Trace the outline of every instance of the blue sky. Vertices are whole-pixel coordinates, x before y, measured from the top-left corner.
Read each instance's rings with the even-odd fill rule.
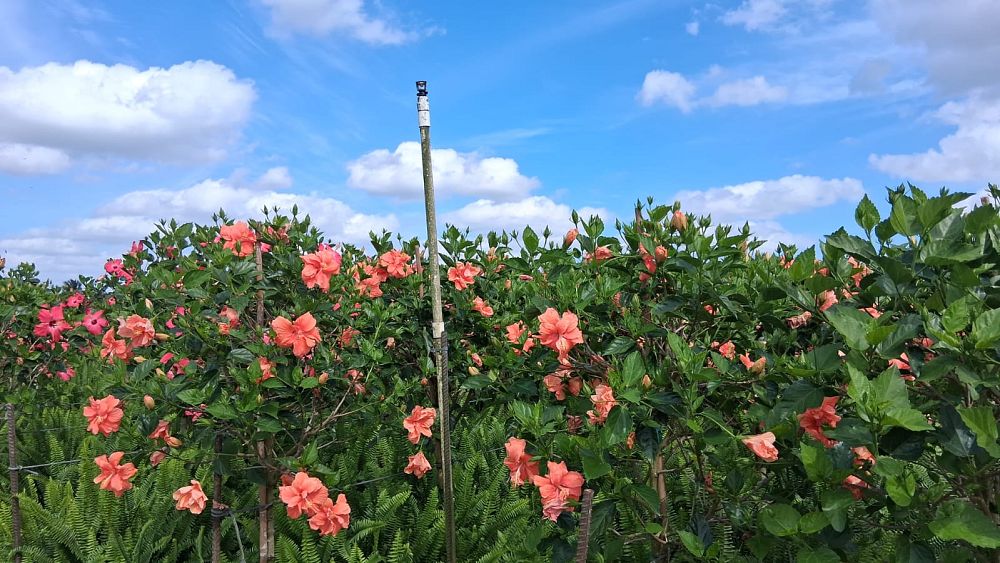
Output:
[[[422,221],[414,80],[429,81],[440,213],[445,219],[480,230],[550,224],[559,232],[567,227],[570,208],[628,218],[634,200],[650,196],[733,223],[749,221],[764,239],[806,244],[852,220],[853,206],[864,192],[882,203],[885,186],[909,180],[927,189],[981,190],[1000,175],[1000,7],[994,0],[739,0],[721,1],[653,0],[494,3],[387,0],[242,0],[158,3],[100,0],[4,0],[0,7],[0,252],[11,262],[30,260],[54,280],[94,272],[165,217],[205,221],[220,205],[236,216],[254,215],[263,204],[301,205],[335,241],[362,242],[372,227],[419,235]]]

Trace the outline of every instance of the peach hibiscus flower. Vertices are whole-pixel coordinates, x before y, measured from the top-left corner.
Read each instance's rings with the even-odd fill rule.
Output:
[[[580,473],[568,470],[565,462],[549,462],[547,464],[547,474],[543,476],[536,475],[531,478],[533,482],[538,488],[543,502],[543,515],[554,522],[563,511],[573,512],[573,507],[568,505],[568,501],[578,501],[581,495],[584,478]]]
[[[812,436],[826,447],[833,447],[837,442],[823,435],[823,426],[829,426],[835,428],[841,417],[835,413],[835,408],[840,397],[825,397],[821,406],[808,409],[803,413],[798,416],[800,427],[807,433]]]
[[[507,455],[503,463],[509,470],[512,487],[518,487],[526,482],[530,481],[539,474],[539,466],[538,462],[532,461],[532,455],[525,453],[526,441],[512,436],[505,444]]]
[[[482,273],[482,269],[470,263],[459,262],[448,270],[448,280],[454,283],[457,290],[464,290],[475,282],[475,277]]]
[[[322,340],[314,318],[311,313],[307,312],[292,321],[280,316],[272,321],[271,326],[276,334],[275,342],[281,347],[292,348],[293,354],[297,357],[305,356]]]
[[[131,480],[138,471],[132,462],[119,464],[125,452],[118,451],[109,455],[100,455],[93,460],[100,470],[100,474],[92,481],[102,489],[111,491],[119,498],[124,492],[132,488]]]
[[[411,443],[415,444],[419,442],[421,436],[431,437],[432,433],[431,428],[434,423],[436,415],[436,409],[432,408],[427,408],[417,405],[413,407],[410,416],[406,417],[403,422],[403,426],[408,432],[408,439]]]
[[[279,498],[286,506],[288,516],[293,519],[297,518],[302,514],[311,517],[321,510],[326,502],[329,494],[327,489],[320,479],[310,476],[305,472],[297,472],[291,482],[286,485],[279,486]]]
[[[540,323],[539,334],[539,341],[543,345],[557,351],[560,362],[567,360],[569,351],[577,344],[583,343],[583,336],[578,326],[579,318],[569,310],[561,315],[555,309],[550,307],[538,317]]]
[[[239,221],[231,225],[224,225],[220,227],[220,238],[224,241],[223,248],[232,250],[236,256],[243,257],[250,255],[254,252],[254,246],[257,240],[255,234],[246,222]]]
[[[200,482],[196,480],[191,480],[189,486],[182,487],[175,491],[172,496],[176,503],[176,510],[188,510],[193,514],[200,514],[206,508],[207,497],[203,491]]]
[[[322,535],[336,536],[342,530],[347,528],[350,523],[350,518],[351,508],[348,503],[345,495],[342,493],[338,495],[336,502],[331,499],[327,498],[321,504],[316,512],[308,520],[310,528],[317,531]]]
[[[778,460],[779,453],[774,444],[776,437],[773,432],[766,432],[761,434],[746,437],[742,441],[753,453],[766,462],[773,462]]]
[[[124,413],[121,408],[121,401],[112,395],[109,395],[99,400],[95,400],[93,397],[89,397],[90,405],[83,408],[83,415],[88,419],[88,425],[87,429],[93,434],[101,433],[106,437],[119,429]]]
[[[404,470],[404,473],[413,475],[420,479],[431,469],[431,465],[425,456],[422,451],[408,457],[408,463]]]

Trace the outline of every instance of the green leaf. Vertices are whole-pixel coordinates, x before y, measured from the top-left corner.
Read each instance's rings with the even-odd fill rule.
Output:
[[[612,467],[608,464],[600,453],[596,453],[590,449],[582,447],[579,451],[583,467],[584,476],[589,480],[596,479],[609,473],[612,471]]]
[[[983,407],[958,407],[958,411],[963,421],[976,435],[976,443],[990,454],[993,458],[1000,458],[1000,446],[997,442],[998,438],[998,429],[996,417],[991,407],[981,406]]]
[[[895,558],[893,563],[935,563],[934,551],[924,544],[911,542],[907,536],[902,535],[897,538],[895,546]]]
[[[875,250],[871,243],[857,236],[848,234],[844,228],[840,228],[838,231],[826,237],[826,244],[833,246],[853,255],[860,256],[870,261],[874,261],[877,257]]]
[[[965,329],[968,325],[970,317],[969,302],[969,298],[963,298],[954,300],[941,315],[941,327],[950,334],[954,334]]]
[[[881,220],[879,212],[876,207],[866,194],[858,205],[855,211],[855,220],[860,227],[870,234],[872,230]]]
[[[808,547],[804,547],[796,554],[796,563],[840,563],[841,559],[834,551],[826,547],[818,547],[814,548]]]
[[[319,381],[317,377],[303,377],[299,384],[300,387],[304,389],[309,389],[317,387],[319,385]]]
[[[705,546],[703,546],[701,540],[692,532],[685,530],[679,530],[678,534],[684,546],[689,552],[698,557],[704,556],[705,550]]]
[[[848,491],[839,487],[825,491],[821,496],[821,504],[822,510],[827,516],[833,529],[838,532],[842,532],[846,526],[848,508],[854,503],[853,495]]]
[[[837,427],[824,430],[824,434],[831,439],[840,441],[851,447],[869,445],[873,443],[873,437],[868,427],[862,420],[856,418],[846,417],[839,421]]]
[[[776,536],[781,537],[795,535],[798,531],[798,525],[800,517],[800,513],[791,506],[787,504],[778,503],[769,505],[759,513],[760,522],[768,532]]]
[[[246,365],[247,365],[254,361],[254,355],[248,350],[244,348],[237,348],[230,351],[229,356],[229,360]]]
[[[833,469],[831,461],[824,448],[820,447],[815,447],[803,441],[800,445],[799,456],[805,468],[808,478],[814,482],[820,482],[829,477]]]
[[[956,499],[947,502],[938,508],[935,519],[929,524],[929,528],[936,537],[945,541],[963,540],[974,546],[993,549],[1000,548],[1000,530],[992,520],[968,502]]]
[[[891,477],[886,479],[886,491],[891,499],[900,506],[905,507],[909,506],[911,503],[916,491],[916,477],[911,471],[905,471],[902,475]]]
[[[230,405],[226,403],[215,403],[205,408],[209,414],[218,419],[229,420],[237,418],[239,416],[235,409]]]
[[[608,345],[604,352],[605,355],[618,355],[627,352],[633,348],[635,343],[633,339],[622,336],[618,336]]]
[[[190,405],[199,405],[205,401],[205,395],[203,391],[199,389],[186,389],[177,393],[178,400]]]
[[[900,408],[896,407],[888,410],[883,420],[883,426],[887,428],[892,427],[900,427],[915,431],[933,430],[933,426],[928,423],[925,416],[921,411],[911,408]]]
[[[603,435],[605,443],[609,445],[614,445],[623,442],[633,430],[633,425],[628,410],[619,405],[612,408],[605,422],[605,426],[603,430]]]
[[[803,516],[799,522],[799,529],[802,533],[811,534],[818,532],[829,525],[829,520],[826,514],[822,512],[812,512]]]
[[[866,336],[872,319],[868,314],[853,307],[844,305],[835,305],[825,312],[828,321],[844,338],[847,344],[853,349],[863,351],[869,349],[869,343]]]
[[[640,353],[636,351],[629,354],[626,358],[621,373],[623,381],[626,387],[634,387],[641,381],[646,372],[642,357]]]
[[[976,349],[981,350],[989,348],[1000,339],[1000,308],[995,308],[984,312],[977,316],[973,323],[971,335],[972,341],[975,343]]]
[[[257,429],[262,432],[269,433],[279,433],[282,429],[282,423],[276,419],[268,417],[261,417],[257,422]]]
[[[919,226],[917,216],[917,207],[915,202],[911,198],[904,196],[899,196],[893,203],[889,219],[892,226],[898,233],[908,236],[914,235],[918,233]]]
[[[944,402],[940,408],[938,417],[941,427],[936,434],[942,448],[959,457],[967,457],[972,455],[976,447],[976,437],[953,406]]]

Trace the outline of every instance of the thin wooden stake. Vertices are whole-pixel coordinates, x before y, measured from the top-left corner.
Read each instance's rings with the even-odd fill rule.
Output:
[[[583,490],[580,524],[578,535],[578,542],[576,556],[576,563],[586,563],[588,554],[590,535],[590,530],[592,511],[592,504],[594,492],[591,488]]]
[[[7,434],[9,473],[11,496],[12,529],[13,559],[14,563],[21,563],[22,559],[21,549],[22,541],[22,520],[19,503],[19,472],[17,460],[15,416],[15,408],[13,404],[7,403],[6,408]]]
[[[437,372],[438,411],[441,440],[441,480],[443,493],[445,524],[445,544],[448,563],[457,563],[457,547],[453,490],[450,425],[450,399],[447,350],[448,342],[443,320],[439,258],[431,151],[430,128],[430,112],[425,81],[417,81],[417,94],[418,124],[420,131],[424,193],[431,281],[430,288],[432,296],[432,334]]]
[[[221,563],[221,541],[222,537],[221,528],[222,515],[218,512],[224,508],[222,504],[222,474],[217,467],[213,467],[214,478],[213,483],[212,514],[212,563]],[[219,455],[222,450],[222,438],[221,434],[217,434],[215,438],[214,448],[215,456],[215,463],[218,463]]]
[[[264,467],[264,483],[260,485],[258,493],[259,507],[258,511],[259,529],[259,563],[270,563],[275,560],[276,556],[275,534],[272,507],[273,493],[272,489],[275,483],[273,470]],[[256,295],[256,322],[259,329],[264,331],[264,288],[259,288]],[[264,279],[262,249],[259,241],[255,246],[256,281],[261,284]],[[258,459],[265,465],[264,460],[270,456],[271,440],[257,441]]]

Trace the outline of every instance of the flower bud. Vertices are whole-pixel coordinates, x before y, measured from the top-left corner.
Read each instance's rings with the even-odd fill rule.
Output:
[[[320,384],[324,384],[328,381],[329,377],[328,373],[327,372],[323,372],[318,376],[318,381]]]
[[[469,375],[473,376],[477,376],[480,374],[480,370],[476,367],[474,366],[470,366],[469,365],[468,370]]]
[[[144,303],[147,309],[151,310],[153,309],[153,305],[152,301],[148,298],[144,299]]]
[[[674,212],[671,221],[671,227],[676,230],[682,232],[687,229],[688,225],[688,221],[687,217],[683,212],[678,209],[678,210]]]
[[[667,259],[669,253],[667,248],[659,244],[654,251],[654,256],[657,263],[661,263]]]
[[[156,333],[154,338],[158,341],[162,342],[167,340],[171,337],[168,334],[164,333]]]
[[[578,235],[578,228],[571,228],[566,234],[564,238],[564,248],[571,246],[576,239]]]
[[[182,441],[174,436],[169,436],[164,439],[167,445],[173,448],[177,448],[182,445]]]
[[[134,359],[135,363],[140,364],[147,360],[146,359],[146,358],[138,355],[134,357]]]
[[[155,408],[155,401],[151,395],[145,395],[143,399],[143,403],[148,410],[151,410]]]
[[[642,379],[642,382],[643,388],[648,389],[652,386],[652,381],[649,375],[645,374]]]

